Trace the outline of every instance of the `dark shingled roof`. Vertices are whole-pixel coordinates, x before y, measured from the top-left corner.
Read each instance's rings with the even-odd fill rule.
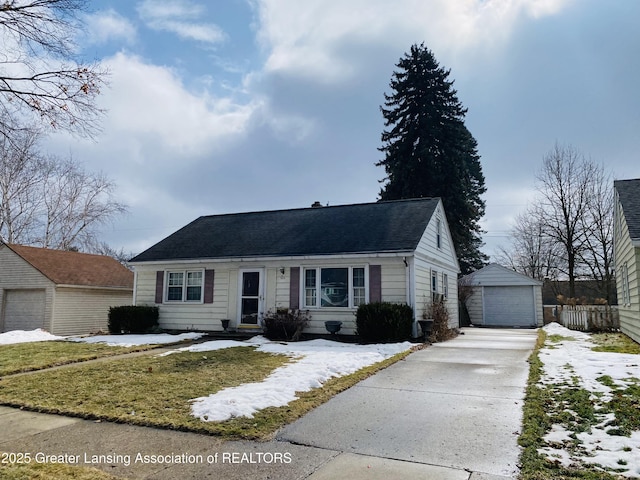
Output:
[[[197,219],[132,259],[131,262],[197,259],[205,258],[218,259],[222,258],[321,255],[407,251],[415,250],[438,204],[439,198],[425,198],[408,200],[325,207],[205,216]]]
[[[640,179],[631,179],[627,180],[618,180],[614,181],[614,187],[618,193],[618,197],[622,206],[625,218],[631,238],[635,240],[640,240]]]

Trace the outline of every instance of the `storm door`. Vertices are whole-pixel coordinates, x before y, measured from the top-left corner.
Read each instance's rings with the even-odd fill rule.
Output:
[[[263,291],[262,279],[263,275],[261,270],[245,270],[240,272],[240,283],[239,287],[240,293],[240,324],[251,325],[258,325],[258,321],[263,309]]]

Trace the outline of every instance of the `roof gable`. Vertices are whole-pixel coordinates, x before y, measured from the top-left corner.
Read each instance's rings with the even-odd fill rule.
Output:
[[[532,285],[541,285],[544,283],[503,266],[496,263],[492,263],[464,277],[470,280],[471,285],[494,286]]]
[[[324,207],[218,215],[200,217],[131,260],[135,262],[210,258],[266,257],[394,252],[415,250],[439,202],[438,198],[419,199]]]
[[[617,193],[624,215],[631,239],[636,240],[640,240],[640,179],[631,179],[627,180],[618,180],[614,181],[614,187]]]
[[[49,249],[12,244],[7,244],[6,246],[57,285],[70,285],[121,288],[133,288],[133,273],[114,259],[107,256]]]

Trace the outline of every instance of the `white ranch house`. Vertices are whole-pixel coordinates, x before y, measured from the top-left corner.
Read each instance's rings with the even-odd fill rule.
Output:
[[[459,268],[441,200],[437,198],[417,199],[337,206],[217,215],[200,217],[131,260],[135,273],[134,303],[138,305],[159,305],[161,328],[179,330],[222,331],[222,320],[229,319],[231,330],[258,329],[265,312],[281,308],[308,310],[312,318],[306,333],[326,334],[324,322],[328,320],[343,321],[341,333],[355,334],[355,313],[359,304],[380,301],[406,303],[414,307],[416,320],[420,320],[434,293],[445,295],[450,315],[450,327],[458,327],[457,280]]]

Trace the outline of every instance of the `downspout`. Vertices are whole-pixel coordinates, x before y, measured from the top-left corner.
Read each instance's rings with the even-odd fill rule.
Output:
[[[137,283],[138,273],[134,266],[134,274],[133,291],[133,295],[132,304],[133,306],[137,305],[137,299],[136,301],[137,293]]]
[[[408,260],[405,255],[402,259],[405,266],[406,299],[406,303],[413,308],[413,317],[412,336],[415,337],[417,336],[417,324],[415,300],[415,270],[413,267],[414,258],[410,257]]]

